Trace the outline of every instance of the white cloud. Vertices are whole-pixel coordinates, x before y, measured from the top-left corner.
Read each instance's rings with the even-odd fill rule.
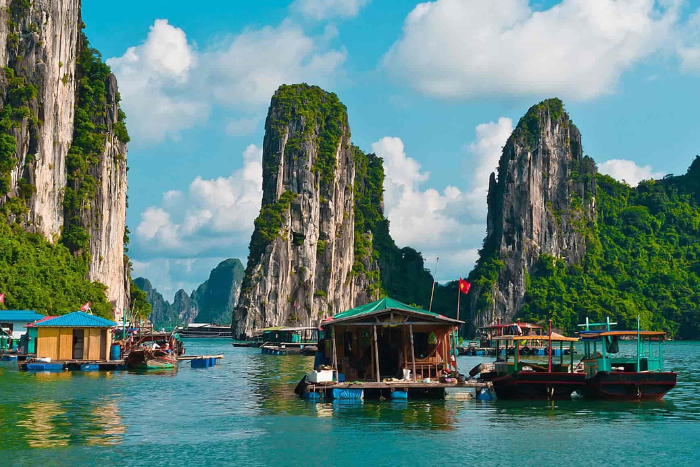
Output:
[[[612,91],[623,73],[636,63],[669,44],[677,18],[678,0],[656,2],[652,0],[565,0],[543,11],[535,11],[527,0],[438,0],[417,5],[405,20],[402,35],[384,57],[384,65],[398,77],[425,93],[441,97],[472,97],[487,94],[507,94],[511,95],[552,94],[579,99],[592,98]]]
[[[598,172],[609,175],[617,180],[626,182],[631,186],[637,186],[642,180],[655,179],[661,179],[665,174],[664,172],[654,172],[650,165],[643,166],[639,166],[632,160],[612,159],[604,162],[598,165]]]
[[[346,49],[333,49],[328,45],[338,32],[332,28],[326,28],[322,36],[311,36],[289,21],[284,21],[277,27],[267,27],[246,30],[237,35],[230,35],[200,52],[181,29],[170,25],[166,19],[155,20],[145,41],[140,45],[128,48],[122,56],[107,60],[118,79],[123,106],[128,116],[128,127],[132,137],[132,145],[140,146],[159,143],[168,138],[177,139],[180,132],[196,125],[204,123],[213,107],[222,106],[231,111],[248,113],[262,111],[276,89],[280,84],[307,81],[324,86],[332,84],[333,80],[342,75],[341,68],[347,57]],[[254,125],[249,118],[245,117],[231,123],[229,131],[235,134],[245,134]]]
[[[345,60],[347,54],[345,50],[320,50],[326,40],[306,35],[300,27],[284,21],[278,28],[267,27],[257,30],[249,30],[228,39],[211,51],[202,55],[202,60],[206,65],[205,79],[207,88],[211,90],[216,100],[236,107],[242,103],[251,106],[269,103],[270,97],[280,84],[310,80],[322,85],[329,83]]]
[[[178,132],[189,127],[206,118],[209,112],[208,106],[194,97],[189,90],[190,85],[189,72],[197,63],[195,52],[188,43],[184,31],[169,24],[167,20],[156,20],[143,44],[130,48],[120,57],[108,59],[107,63],[118,78],[122,104],[128,117],[128,127],[134,144],[155,143],[163,142],[167,135],[176,136]]]
[[[497,122],[490,122],[478,125],[476,129],[477,140],[467,145],[467,150],[471,157],[467,159],[467,163],[471,177],[470,191],[464,195],[465,207],[469,211],[473,218],[485,220],[487,212],[486,196],[488,192],[490,174],[496,171],[502,152],[503,147],[513,130],[513,124],[511,118],[500,117]]]
[[[466,191],[454,186],[447,186],[441,191],[432,188],[422,189],[421,185],[429,181],[430,173],[421,171],[421,166],[416,160],[406,155],[403,141],[396,137],[385,137],[372,144],[372,151],[384,159],[385,181],[385,212],[390,222],[391,235],[399,246],[411,246],[422,252],[426,262],[426,267],[433,268],[435,257],[440,256],[438,281],[452,280],[470,271],[478,257],[478,252],[485,234],[487,207],[486,200],[489,176],[496,168],[504,146],[513,128],[512,119],[501,117],[498,121],[481,124],[476,127],[476,140],[466,146],[467,156],[463,162],[469,168],[468,185]]]
[[[362,7],[368,4],[370,0],[297,0],[292,4],[292,8],[311,18],[318,20],[322,20],[337,17],[345,18],[356,17]]]
[[[691,72],[700,73],[700,8],[698,8],[688,21],[685,27],[685,36],[678,48],[678,52],[681,62],[681,69],[687,72]]]
[[[222,177],[208,180],[198,176],[190,184],[186,193],[173,190],[165,192],[160,206],[150,206],[141,215],[141,220],[136,230],[138,245],[142,252],[147,252],[151,254],[166,253],[173,255],[190,256],[236,247],[238,252],[245,251],[253,229],[253,222],[259,211],[262,197],[262,150],[254,145],[249,145],[243,153],[243,167],[235,171],[228,177]]]
[[[241,136],[248,135],[254,132],[257,128],[260,121],[260,117],[251,117],[249,118],[243,118],[232,120],[227,124],[226,129],[227,134],[234,136]]]

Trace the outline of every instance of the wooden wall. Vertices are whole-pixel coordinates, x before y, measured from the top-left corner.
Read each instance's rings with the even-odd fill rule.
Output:
[[[48,357],[54,360],[73,360],[73,332],[74,328],[57,328],[39,327],[36,342],[36,353],[37,357]],[[100,360],[103,355],[105,360],[109,360],[110,347],[112,338],[111,334],[111,330],[107,330],[106,339],[103,339],[101,334],[104,328],[84,328],[84,341],[83,360]]]
[[[36,352],[37,357],[48,357],[53,360],[57,360],[59,356],[58,354],[59,346],[59,328],[37,328],[38,334],[37,333]]]

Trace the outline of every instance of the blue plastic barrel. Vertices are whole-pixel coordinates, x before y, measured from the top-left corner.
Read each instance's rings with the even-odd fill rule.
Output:
[[[407,391],[403,391],[397,390],[392,392],[391,393],[391,399],[400,400],[406,400],[408,399],[408,395]]]
[[[110,359],[114,361],[122,359],[121,358],[121,348],[119,344],[112,344],[110,354]]]
[[[97,364],[81,364],[81,371],[99,371],[99,365]]]

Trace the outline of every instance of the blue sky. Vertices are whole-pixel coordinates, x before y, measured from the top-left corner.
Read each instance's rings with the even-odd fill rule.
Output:
[[[397,244],[419,248],[432,266],[435,256],[441,255],[439,281],[469,274],[485,232],[485,187],[511,128],[530,106],[547,97],[560,96],[583,135],[584,151],[596,160],[601,170],[635,185],[640,179],[684,172],[700,148],[700,0],[573,0],[536,2],[524,0],[441,0],[427,3],[369,0],[316,0],[196,3],[181,1],[121,1],[118,5],[84,1],[83,18],[91,44],[100,50],[118,78],[132,141],[129,146],[129,208],[127,221],[132,233],[131,255],[137,275],[145,275],[169,300],[179,287],[191,291],[221,259],[235,256],[245,261],[253,221],[260,204],[260,155],[264,121],[271,94],[279,84],[306,81],[336,92],[348,108],[353,143],[385,157],[387,212]]]

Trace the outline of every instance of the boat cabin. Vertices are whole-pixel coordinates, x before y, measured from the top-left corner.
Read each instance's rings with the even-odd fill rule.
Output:
[[[260,330],[258,332],[262,337],[262,342],[268,344],[283,344],[287,345],[316,343],[318,339],[318,329],[315,327],[293,327],[280,326],[276,327],[271,327]]]
[[[549,335],[533,334],[528,336],[514,335],[502,335],[494,338],[498,356],[499,348],[504,348],[505,357],[497,357],[495,364],[495,372],[500,376],[522,371],[569,373],[573,371],[574,363],[574,343],[580,339],[562,335],[552,331]],[[534,355],[530,352],[524,352],[524,349],[536,349],[540,345],[545,345],[545,353],[548,357],[547,362],[535,361],[525,361],[521,358],[526,355]],[[569,347],[568,352],[570,359],[569,363],[564,363],[565,345]],[[509,362],[509,355],[513,355],[513,359]],[[558,355],[558,359],[552,359]]]
[[[326,363],[333,369],[336,380],[341,373],[346,381],[367,381],[380,382],[386,380],[410,379],[417,381],[440,378],[444,370],[456,372],[457,328],[463,322],[405,304],[387,297],[374,302],[351,309],[335,315],[321,324],[324,337],[319,343],[315,368]]]
[[[642,331],[638,322],[638,330],[611,330],[611,326],[618,323],[611,323],[608,317],[604,323],[590,323],[587,318],[585,323],[578,326],[586,328],[578,333],[584,343],[584,369],[588,376],[592,377],[598,372],[664,372],[663,357],[663,345],[666,335],[664,331]],[[636,355],[624,356],[618,355],[620,350],[618,341],[636,339]]]
[[[478,328],[477,333],[480,338],[480,346],[483,348],[492,348],[496,347],[496,338],[503,336],[511,336],[515,335],[524,336],[543,336],[543,327],[539,325],[531,323],[522,323],[519,321],[511,323],[501,323],[500,318],[497,323]]]
[[[109,351],[112,340],[112,329],[117,323],[81,311],[77,311],[51,319],[34,323],[33,327],[37,330],[36,345],[36,355],[43,358],[47,357],[55,361],[77,360],[94,361],[109,361]]]

